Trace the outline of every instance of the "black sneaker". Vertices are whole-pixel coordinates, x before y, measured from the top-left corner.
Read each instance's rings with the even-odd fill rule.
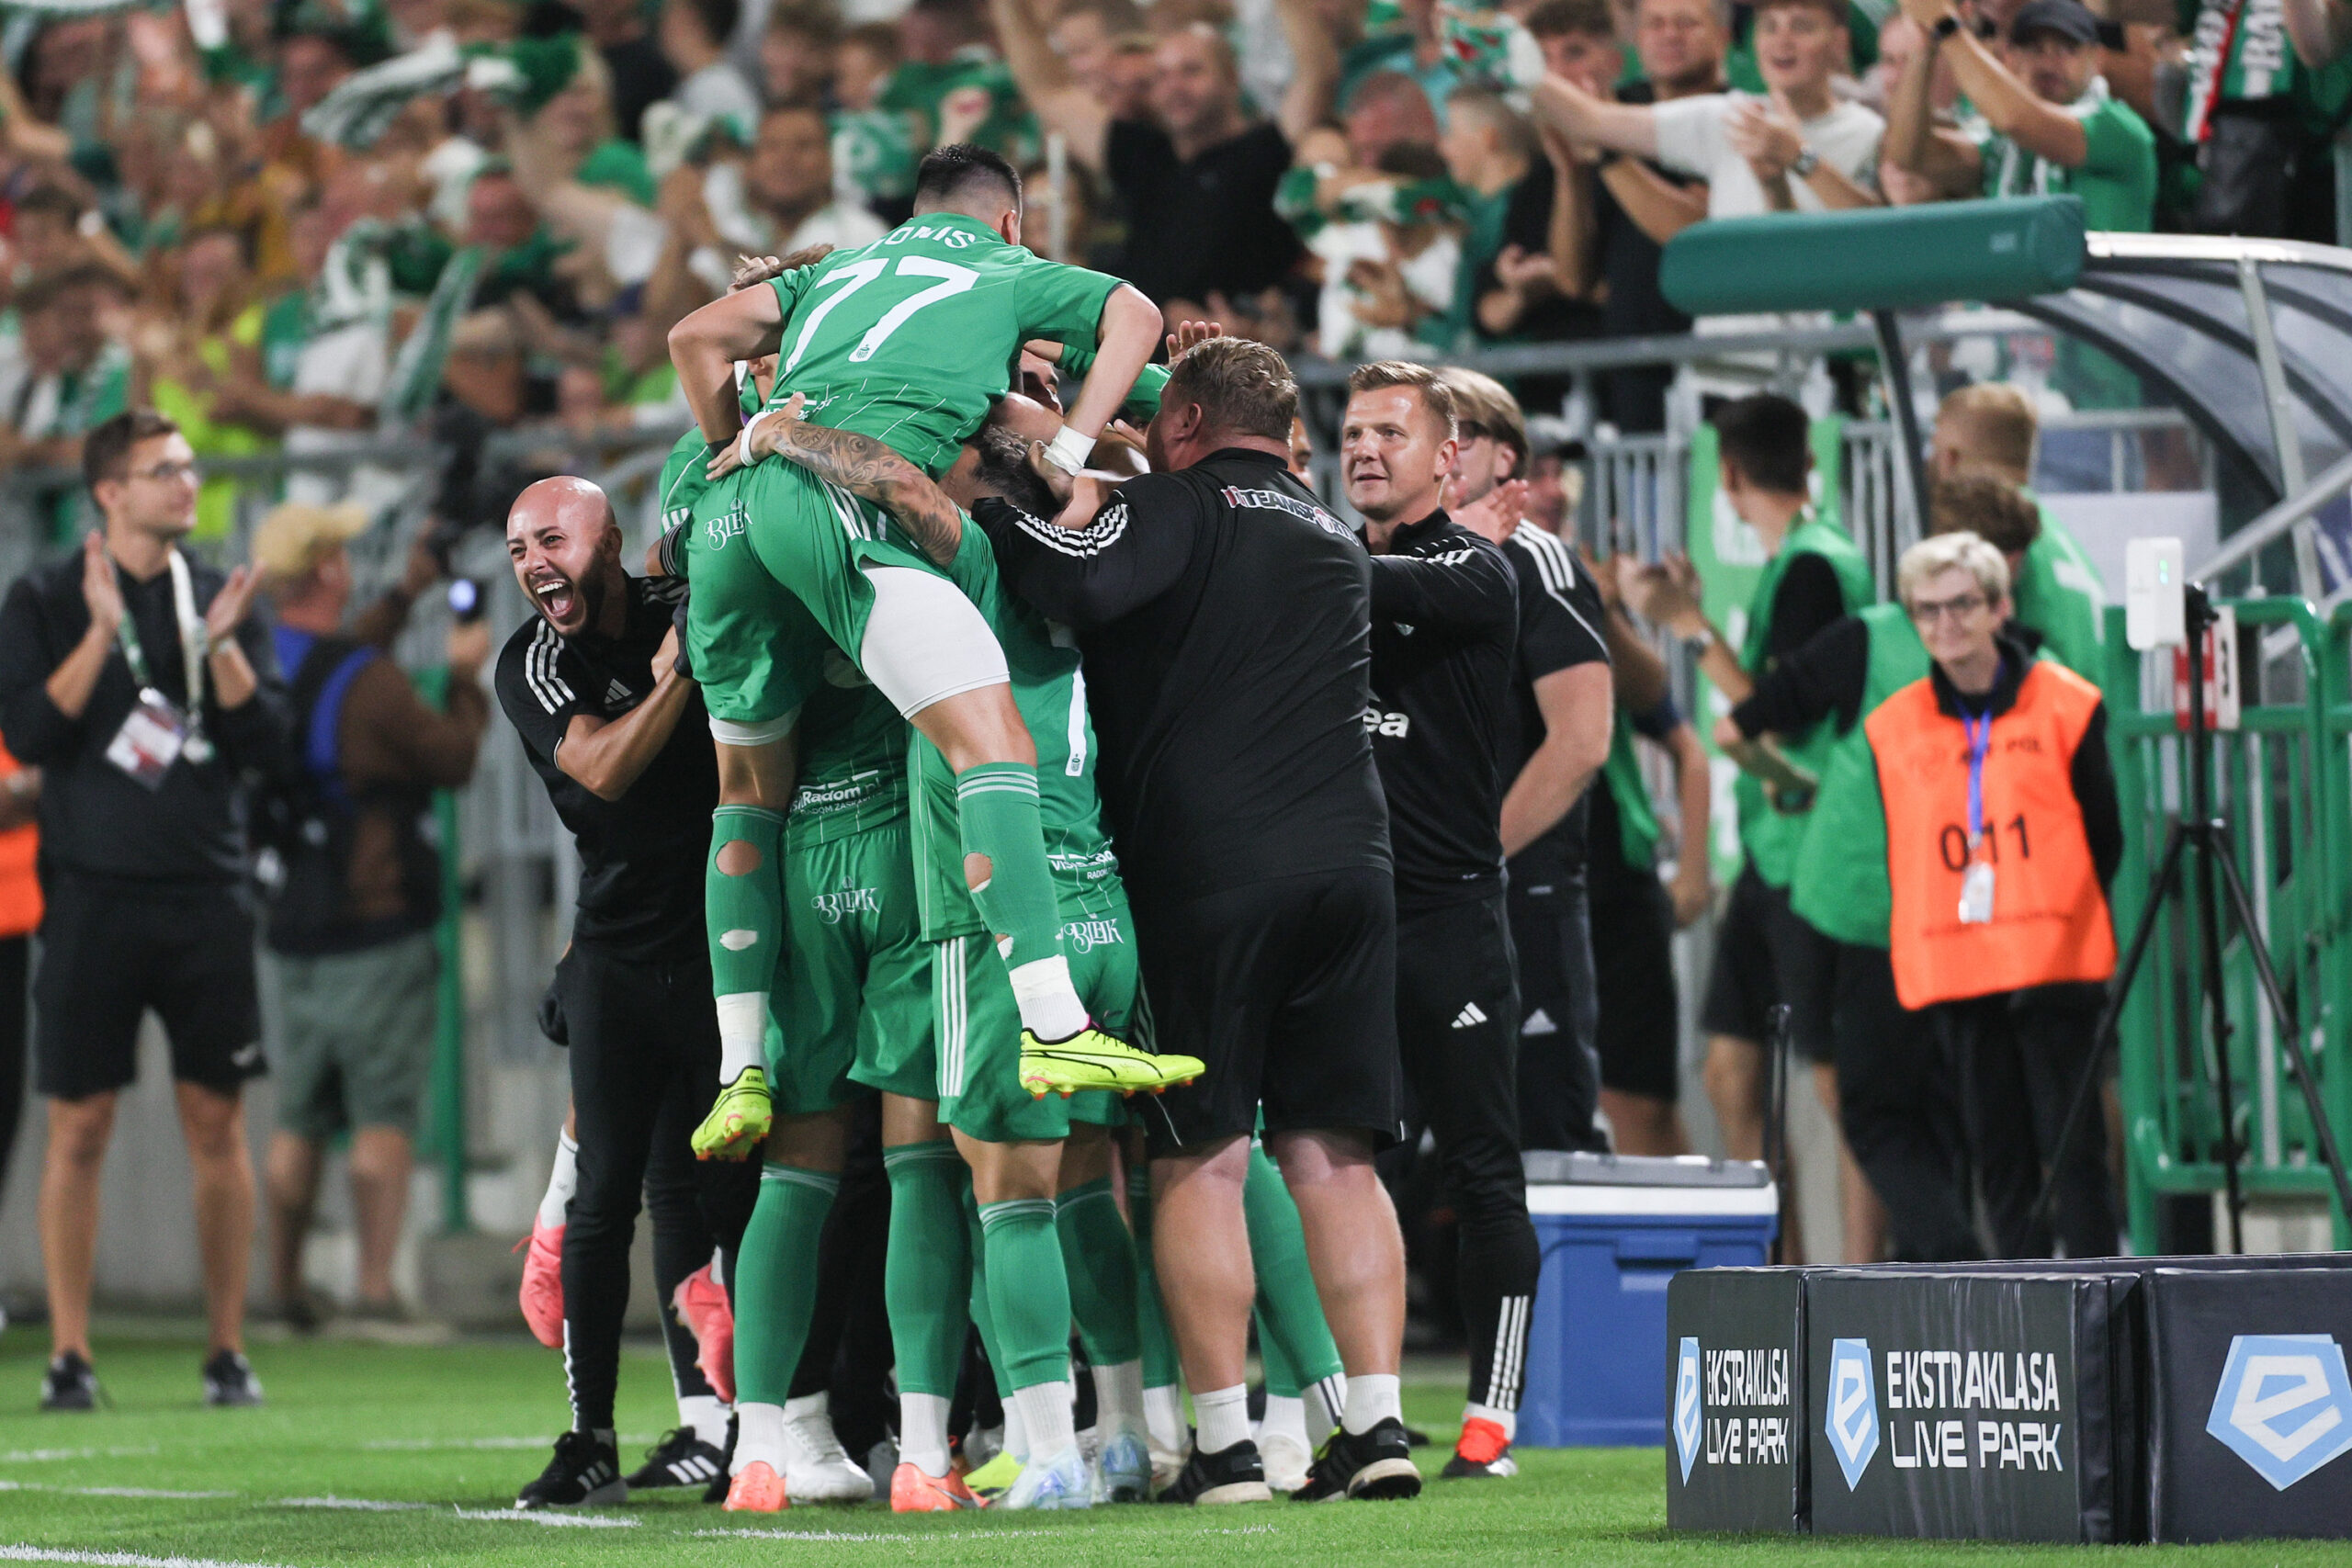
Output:
[[[1419,1449],[1429,1447],[1433,1442],[1430,1435],[1425,1430],[1404,1426],[1403,1431],[1408,1448]]]
[[[718,1474],[710,1479],[704,1491],[703,1500],[706,1504],[716,1505],[724,1504],[729,1489],[731,1464],[740,1433],[740,1416],[730,1412],[725,1442]]]
[[[205,1404],[215,1406],[258,1406],[264,1403],[263,1387],[243,1353],[224,1348],[214,1352],[201,1367]]]
[[[1270,1502],[1274,1495],[1266,1483],[1261,1456],[1254,1441],[1246,1439],[1218,1452],[1204,1455],[1196,1443],[1179,1476],[1159,1493],[1157,1502],[1206,1506]]]
[[[1404,1425],[1396,1417],[1383,1419],[1363,1434],[1350,1434],[1343,1428],[1334,1433],[1315,1460],[1306,1485],[1292,1495],[1295,1501],[1313,1502],[1346,1497],[1371,1500],[1399,1499],[1419,1495],[1423,1481],[1410,1456]]]
[[[51,1359],[43,1381],[40,1401],[41,1410],[66,1412],[91,1411],[96,1407],[100,1388],[90,1362],[77,1352],[67,1351]]]
[[[573,1429],[556,1438],[551,1461],[540,1476],[519,1492],[514,1506],[518,1511],[625,1503],[629,1484],[619,1474],[616,1447],[599,1440],[594,1433]]]
[[[721,1450],[701,1440],[692,1427],[682,1427],[667,1433],[660,1443],[646,1451],[646,1462],[625,1479],[631,1491],[706,1485],[714,1479],[724,1479],[727,1474],[726,1456]]]

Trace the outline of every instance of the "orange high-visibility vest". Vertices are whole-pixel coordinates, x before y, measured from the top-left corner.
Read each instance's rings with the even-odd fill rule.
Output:
[[[45,908],[37,876],[38,829],[29,822],[0,833],[0,941],[23,935],[37,930]],[[22,765],[0,747],[0,779],[19,772]]]
[[[2060,982],[2106,980],[2116,965],[2110,911],[2098,877],[2070,775],[2075,750],[2101,699],[2098,688],[2060,665],[2041,660],[2027,671],[2012,708],[1992,719],[1983,780],[1984,841],[1974,852],[1993,865],[1995,889],[1991,919],[1964,925],[1959,918],[1963,877],[1970,861],[1968,739],[1962,720],[1939,711],[1931,677],[1905,686],[1883,704],[1864,723],[1883,797],[1892,907],[1890,951],[1898,998],[1906,1009]]]

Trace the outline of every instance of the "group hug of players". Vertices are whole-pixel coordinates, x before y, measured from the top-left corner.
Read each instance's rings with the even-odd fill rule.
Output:
[[[1116,416],[1148,421],[1160,385],[1159,309],[1110,276],[1042,261],[1019,246],[1019,180],[991,153],[949,147],[925,161],[914,219],[863,250],[748,263],[733,292],[681,322],[670,344],[699,427],[683,435],[662,479],[664,534],[639,578],[624,569],[609,502],[582,479],[543,479],[516,499],[506,534],[517,577],[537,612],[501,658],[498,694],[582,852],[581,908],[543,1020],[572,1049],[573,1115],[533,1238],[524,1305],[541,1338],[564,1349],[575,1422],[517,1507],[611,1503],[635,1486],[699,1484],[735,1511],[870,1495],[800,1369],[820,1295],[819,1250],[859,1101],[877,1094],[890,1201],[885,1287],[899,1411],[894,1509],[1066,1508],[1115,1501],[1408,1495],[1419,1488],[1385,1384],[1380,1443],[1313,1443],[1349,1410],[1340,1356],[1318,1301],[1299,1214],[1267,1154],[1251,1146],[1245,1203],[1270,1404],[1250,1474],[1192,1461],[1151,1258],[1151,1196],[1140,1156],[1113,1154],[1136,1108],[1204,1073],[1197,1057],[1153,1054],[1125,894],[1095,796],[1095,740],[1074,639],[1003,585],[988,539],[956,502],[1008,493],[1046,516],[1099,479],[1080,472]],[[682,1424],[633,1475],[622,1474],[613,1415],[628,1239],[641,1190],[649,1205]],[[968,1474],[947,1427],[969,1329],[978,1328],[1007,1415],[1003,1451]],[[1024,352],[1085,378],[1070,408],[1005,394]],[[1084,1447],[1073,1426],[1072,1324],[1091,1362],[1097,1420]]]

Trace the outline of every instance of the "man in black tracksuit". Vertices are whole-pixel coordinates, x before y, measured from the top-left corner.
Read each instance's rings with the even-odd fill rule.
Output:
[[[1217,1504],[1269,1495],[1247,1414],[1246,1345],[1254,1286],[1241,1196],[1254,1123],[1297,1202],[1319,1292],[1349,1379],[1341,1423],[1296,1497],[1399,1497],[1420,1491],[1398,1404],[1405,1272],[1401,1238],[1372,1156],[1396,1138],[1402,1093],[1395,1038],[1395,903],[1385,807],[1363,716],[1370,704],[1370,565],[1360,544],[1287,470],[1298,392],[1285,363],[1264,344],[1216,337],[1179,355],[1147,438],[1155,470],[1049,522],[993,499],[974,508],[1011,589],[1077,634],[1101,755],[1097,782],[1132,905],[1157,1048],[1202,1057],[1204,1077],[1139,1106],[1152,1146],[1154,1255],[1198,1421],[1193,1459],[1161,1499]]]
[[[1456,447],[1453,394],[1433,373],[1419,366],[1381,362],[1354,371],[1340,455],[1349,501],[1366,518],[1366,543],[1373,555],[1373,703],[1365,715],[1390,811],[1397,913],[1396,1016],[1400,1053],[1421,1119],[1430,1128],[1459,1214],[1460,1291],[1471,1349],[1470,1403],[1448,1476],[1509,1475],[1528,1319],[1540,1265],[1520,1156],[1517,1079],[1518,996],[1499,831],[1506,743],[1513,731],[1519,589],[1512,567],[1498,547],[1449,519],[1439,500]]]
[[[680,1400],[709,1398],[692,1338],[669,1304],[679,1281],[709,1260],[715,1241],[732,1252],[757,1197],[757,1162],[696,1164],[689,1142],[718,1075],[719,1040],[710,986],[702,886],[718,780],[697,689],[677,671],[672,620],[684,583],[629,576],[620,565],[620,534],[602,491],[583,480],[557,477],[526,490],[508,521],[508,544],[517,577],[537,614],[512,635],[497,661],[495,693],[581,852],[580,889],[571,947],[558,966],[553,991],[568,1033],[579,1165],[562,1246],[564,1344],[574,1419],[544,1473],[521,1492],[518,1508],[621,1501],[631,1485],[673,1485],[723,1473],[724,1411],[714,1427],[681,1429],[637,1476],[622,1479],[613,1424],[620,1338],[628,1294],[628,1253],[642,1191],[654,1214],[656,1286]],[[678,1448],[703,1462],[682,1472],[662,1462]]]

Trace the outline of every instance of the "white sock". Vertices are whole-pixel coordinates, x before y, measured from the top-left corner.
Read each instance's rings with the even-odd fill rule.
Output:
[[[764,1040],[767,1022],[769,994],[765,992],[744,992],[718,997],[715,1000],[722,1050],[720,1085],[732,1085],[746,1068],[765,1066]]]
[[[1089,1014],[1075,992],[1065,956],[1057,954],[1047,958],[1030,961],[1009,969],[1008,974],[1023,1026],[1043,1041],[1063,1041],[1088,1026]]]
[[[1185,1447],[1185,1425],[1181,1391],[1174,1384],[1145,1388],[1142,1396],[1147,1427],[1152,1445],[1165,1452],[1182,1454]]]
[[[1302,1394],[1310,1405],[1310,1434],[1320,1434],[1309,1447],[1316,1447],[1322,1437],[1326,1437],[1340,1426],[1346,1405],[1348,1381],[1344,1372],[1338,1372],[1311,1384]]]
[[[1098,1410],[1098,1429],[1106,1434],[1127,1432],[1141,1435],[1148,1434],[1140,1359],[1092,1368]]]
[[[1014,1399],[1030,1447],[1030,1454],[1039,1461],[1049,1460],[1075,1446],[1073,1383],[1068,1379],[1046,1382],[1014,1390]]]
[[[1511,1410],[1502,1410],[1472,1403],[1464,1406],[1464,1419],[1482,1419],[1494,1423],[1501,1428],[1507,1439],[1515,1439],[1516,1425],[1516,1412]]]
[[[924,1474],[934,1478],[944,1477],[951,1463],[948,1444],[949,1398],[903,1391],[899,1393],[900,1416],[899,1458],[902,1462],[913,1462]]]
[[[1238,1443],[1250,1440],[1250,1427],[1247,1411],[1247,1384],[1237,1384],[1223,1390],[1193,1393],[1193,1403],[1197,1428],[1196,1446],[1201,1454],[1219,1454]]]
[[[1351,1434],[1363,1434],[1385,1418],[1401,1418],[1400,1375],[1363,1373],[1349,1378],[1341,1425]]]
[[[715,1395],[680,1395],[677,1399],[680,1424],[692,1428],[699,1439],[715,1449],[724,1449],[730,1408]]]
[[[785,1433],[785,1412],[781,1405],[745,1402],[737,1404],[738,1438],[730,1472],[741,1475],[752,1461],[766,1461],[779,1477],[786,1473],[787,1460]]]
[[[1027,1427],[1016,1394],[1015,1399],[1002,1404],[1004,1450],[1012,1453],[1016,1460],[1025,1464],[1033,1453]]]
[[[568,1204],[576,1190],[578,1144],[569,1134],[560,1134],[559,1144],[548,1186],[538,1207],[537,1219],[541,1226],[551,1229],[565,1225]]]
[[[1306,1405],[1304,1398],[1276,1395],[1270,1393],[1267,1396],[1264,1414],[1257,1431],[1261,1449],[1269,1438],[1282,1436],[1293,1439],[1303,1450],[1312,1453],[1315,1445],[1307,1438]]]

